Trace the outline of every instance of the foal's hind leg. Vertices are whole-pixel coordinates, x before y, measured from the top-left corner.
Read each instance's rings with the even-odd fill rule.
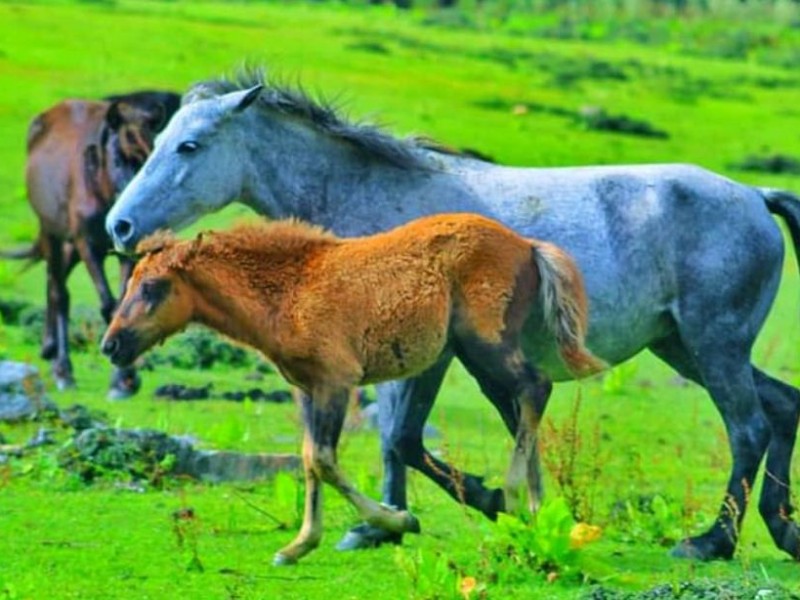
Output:
[[[798,422],[800,418],[800,390],[767,375],[754,367],[754,377],[763,408],[771,427],[772,433],[768,449],[759,509],[777,546],[800,561],[800,531],[797,525],[791,518],[793,510],[790,500],[790,471],[792,455],[796,439]]]
[[[520,489],[523,483],[527,486],[529,498],[529,508],[533,513],[538,509],[542,494],[541,473],[538,450],[538,427],[552,389],[552,384],[537,373],[517,346],[508,342],[495,345],[473,340],[467,341],[461,340],[457,348],[457,356],[467,369],[478,381],[482,389],[496,405],[499,398],[509,399],[515,413],[514,418],[504,418],[509,429],[515,434],[515,445],[505,484],[505,510],[513,513],[519,503]]]
[[[760,403],[749,359],[751,341],[727,339],[727,326],[707,321],[698,332],[704,333],[688,345],[678,332],[650,347],[654,352],[685,376],[703,385],[710,394],[722,417],[728,436],[733,458],[733,465],[725,496],[716,521],[706,533],[683,541],[672,550],[673,556],[706,560],[719,558],[728,559],[733,556],[747,505],[759,464],[770,440],[770,428]]]

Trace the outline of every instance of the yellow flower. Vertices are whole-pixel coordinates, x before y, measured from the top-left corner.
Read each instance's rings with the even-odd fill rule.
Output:
[[[577,523],[572,528],[570,532],[570,546],[574,549],[580,548],[587,544],[597,540],[601,537],[602,531],[599,526],[592,525],[585,523]]]
[[[460,586],[460,592],[463,597],[468,600],[471,594],[477,586],[477,581],[474,577],[470,576],[466,576],[461,579]]]

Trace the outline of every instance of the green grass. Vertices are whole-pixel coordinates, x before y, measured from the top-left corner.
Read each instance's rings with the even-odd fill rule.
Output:
[[[399,134],[425,133],[454,146],[475,148],[511,165],[557,165],[675,161],[697,163],[745,182],[800,190],[797,177],[736,172],[728,167],[748,154],[800,154],[800,81],[794,72],[758,62],[691,56],[680,46],[638,45],[623,36],[579,41],[522,35],[507,23],[470,30],[424,25],[438,14],[425,9],[408,15],[386,7],[350,7],[340,4],[137,2],[0,2],[0,246],[9,247],[33,238],[37,228],[24,194],[24,139],[28,122],[38,112],[64,97],[94,97],[148,86],[183,90],[192,82],[232,70],[245,59],[268,64],[290,80],[300,78],[307,89],[342,98],[353,117],[372,116]],[[0,598],[329,598],[406,598],[430,584],[441,597],[460,597],[431,566],[439,555],[480,578],[481,544],[494,531],[486,521],[452,501],[423,477],[410,476],[410,498],[424,535],[408,537],[400,560],[394,547],[345,555],[332,549],[338,537],[356,521],[355,512],[329,489],[326,494],[326,534],[321,548],[293,569],[271,568],[272,553],[295,536],[297,521],[296,485],[292,480],[252,485],[202,485],[178,481],[141,495],[105,481],[87,488],[56,467],[49,449],[0,468]],[[547,417],[562,434],[546,440],[551,452],[563,450],[576,397],[582,397],[577,424],[583,495],[606,535],[583,551],[584,571],[608,587],[634,590],[701,577],[766,584],[774,580],[799,593],[798,567],[775,549],[755,509],[746,520],[739,555],[731,562],[698,565],[672,560],[652,536],[653,522],[640,532],[611,522],[612,508],[618,501],[656,493],[689,513],[666,524],[695,534],[712,521],[727,475],[730,457],[721,421],[702,389],[677,383],[671,371],[647,354],[605,380],[557,386]],[[224,402],[169,403],[153,400],[154,387],[169,381],[198,386],[212,380],[217,391],[247,387],[247,369],[214,368],[207,372],[166,368],[144,373],[143,391],[132,402],[110,403],[104,399],[111,368],[95,349],[73,355],[79,390],[51,395],[62,406],[78,402],[106,411],[112,421],[126,427],[153,427],[198,437],[206,447],[279,452],[300,450],[299,420],[293,406],[244,405]],[[429,445],[452,460],[500,485],[511,445],[496,416],[461,368],[452,369],[431,420],[443,434]],[[789,255],[779,298],[754,353],[757,364],[797,385],[800,381],[797,265]],[[381,465],[376,434],[354,431],[343,438],[340,461],[365,492],[379,496]],[[666,141],[590,131],[568,116],[588,105],[646,120],[671,135]],[[482,581],[490,598],[570,598],[587,592],[588,584],[563,580],[548,585],[541,573],[530,572],[510,583]],[[16,265],[0,263],[0,299],[21,298],[43,304],[43,267],[19,273]],[[0,356],[37,363],[52,390],[47,366],[19,327],[0,326]],[[80,267],[70,281],[74,305],[96,306],[89,278]],[[184,506],[192,506],[198,519],[181,546],[171,514]],[[223,214],[205,218],[196,227],[219,227],[250,213],[235,206]],[[36,427],[0,425],[0,433],[12,442],[23,442]],[[419,553],[424,558],[417,584],[401,567]],[[282,530],[251,504],[289,524]],[[270,374],[261,386],[283,387],[279,377]],[[205,571],[188,569],[196,552]],[[546,481],[550,495],[558,493],[551,473]],[[697,21],[714,30],[725,23]]]

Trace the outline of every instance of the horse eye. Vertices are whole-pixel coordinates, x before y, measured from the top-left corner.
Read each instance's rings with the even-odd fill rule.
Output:
[[[152,307],[154,307],[164,300],[167,296],[170,289],[170,282],[167,280],[154,280],[152,281],[147,281],[142,283],[141,288],[141,299]]]
[[[194,141],[184,141],[179,144],[177,148],[177,152],[181,154],[187,154],[195,152],[199,148],[199,144]]]

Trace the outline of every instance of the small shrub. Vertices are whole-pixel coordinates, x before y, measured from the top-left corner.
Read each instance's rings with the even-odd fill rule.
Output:
[[[395,563],[411,582],[412,588],[411,597],[417,600],[434,600],[455,599],[459,597],[459,569],[446,554],[437,552],[432,554],[419,549],[412,551],[399,547],[395,551]]]
[[[230,343],[220,336],[206,329],[198,327],[193,327],[186,332],[172,339],[163,349],[155,350],[148,354],[145,361],[147,366],[151,368],[161,365],[167,365],[174,368],[195,370],[200,369],[208,369],[217,364],[235,367],[245,367],[256,363],[256,354],[241,347]]]
[[[748,171],[777,174],[800,175],[800,159],[790,156],[782,154],[774,154],[772,155],[762,156],[750,155],[746,157],[740,162],[729,165],[730,168]]]
[[[658,494],[649,496],[642,495],[616,503],[611,512],[612,521],[618,530],[623,541],[635,542],[652,543],[667,547],[672,546],[682,538],[685,530],[685,517],[682,506]]]
[[[604,131],[651,138],[666,139],[670,135],[665,131],[657,128],[648,122],[643,120],[633,118],[626,115],[613,115],[606,112],[602,107],[584,107],[579,112],[579,121],[587,130]]]
[[[0,318],[4,324],[12,326],[18,325],[20,321],[20,317],[23,312],[31,308],[31,303],[25,300],[13,299],[0,300]]]
[[[98,309],[87,306],[78,306],[70,312],[69,344],[71,351],[84,352],[96,349],[106,328]],[[38,306],[29,305],[20,309],[18,316],[18,324],[26,330],[23,339],[26,343],[37,344],[41,341],[44,330],[45,312],[43,308]]]
[[[163,484],[164,477],[170,473],[180,459],[191,451],[191,445],[161,432],[146,430],[123,430],[107,428],[91,428],[83,431],[74,437],[59,453],[59,461],[62,467],[78,474],[84,482],[89,483],[99,478],[108,478],[113,480],[146,481],[155,485]]]
[[[647,590],[636,592],[623,591],[611,589],[604,586],[597,586],[581,597],[587,600],[735,600],[750,598],[760,600],[800,600],[800,595],[792,592],[778,583],[770,581],[766,582],[754,581],[743,577],[735,579],[716,579],[700,578],[690,581],[661,584]]]
[[[583,578],[580,560],[580,551],[582,547],[598,538],[600,534],[599,528],[576,521],[565,498],[557,498],[543,504],[535,515],[525,514],[514,516],[501,513],[481,549],[484,563],[483,570],[488,578],[506,584],[521,582],[530,577],[530,572],[536,572],[551,581],[560,577]]]

